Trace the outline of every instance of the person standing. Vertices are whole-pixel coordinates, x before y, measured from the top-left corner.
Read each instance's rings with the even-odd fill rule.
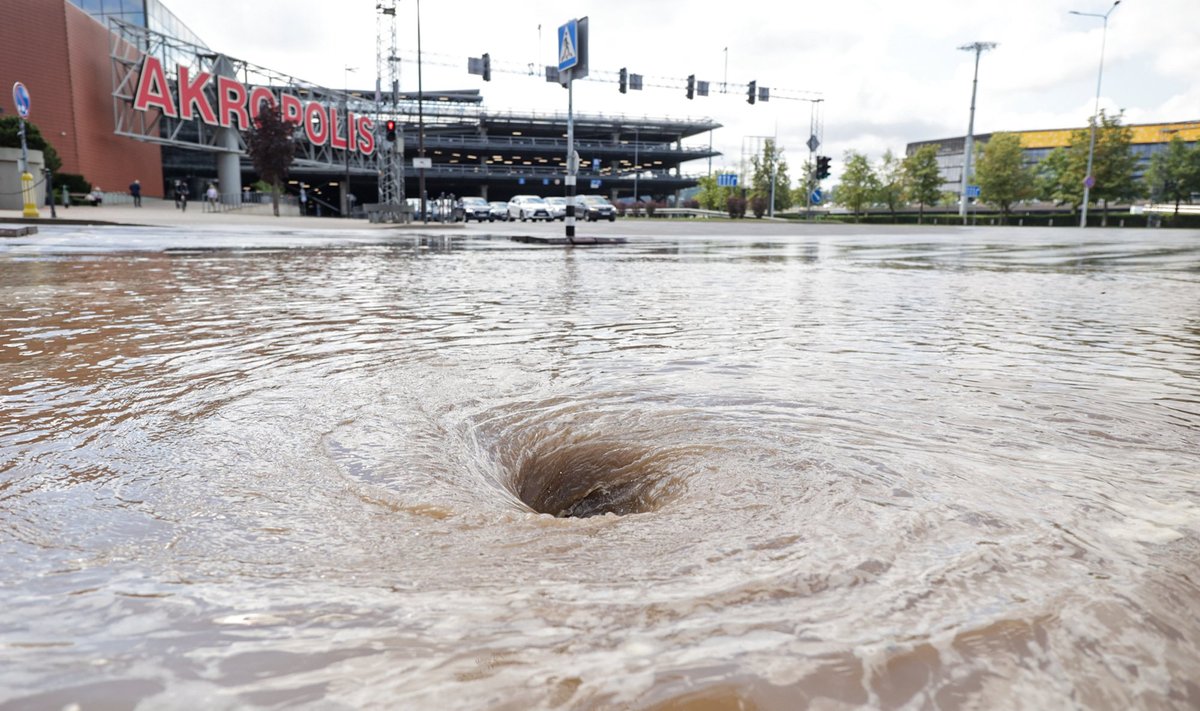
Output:
[[[177,201],[182,211],[186,211],[188,198],[190,193],[190,190],[186,181],[182,180],[177,182],[176,191],[176,195]]]
[[[307,198],[307,194],[305,189],[302,184],[299,191],[300,214],[302,217],[306,215]]]
[[[135,178],[133,182],[129,184],[129,194],[133,196],[133,207],[142,207],[142,181],[138,180]]]
[[[205,196],[207,205],[206,209],[213,212],[217,212],[217,206],[219,195],[217,188],[214,184],[210,183],[207,188]]]

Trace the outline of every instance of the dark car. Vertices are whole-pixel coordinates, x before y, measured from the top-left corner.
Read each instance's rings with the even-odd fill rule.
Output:
[[[489,203],[483,197],[464,197],[461,201],[464,221],[476,220],[480,222],[487,220],[494,221]]]
[[[601,195],[583,195],[576,198],[577,210],[586,221],[594,221],[605,219],[611,222],[616,220],[616,207]]]

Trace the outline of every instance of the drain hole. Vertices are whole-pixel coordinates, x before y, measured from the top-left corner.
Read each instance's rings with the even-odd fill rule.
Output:
[[[656,510],[677,491],[679,482],[666,471],[667,456],[646,451],[641,448],[621,444],[594,442],[568,444],[543,451],[528,452],[518,465],[510,483],[512,492],[534,511],[559,517],[583,518],[611,513],[620,516]]]

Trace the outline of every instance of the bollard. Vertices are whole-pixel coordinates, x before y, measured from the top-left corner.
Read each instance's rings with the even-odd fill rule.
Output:
[[[21,190],[23,198],[23,218],[36,218],[40,217],[34,198],[33,181],[32,175],[28,171],[21,173]]]

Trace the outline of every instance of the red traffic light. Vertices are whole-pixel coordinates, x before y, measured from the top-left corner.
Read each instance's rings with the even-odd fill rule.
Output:
[[[386,134],[387,140],[394,142],[396,139],[396,121],[390,119],[385,122]]]

